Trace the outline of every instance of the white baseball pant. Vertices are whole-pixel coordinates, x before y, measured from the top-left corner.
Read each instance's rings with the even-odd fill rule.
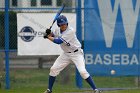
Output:
[[[60,72],[61,71],[68,65],[72,62],[74,63],[83,79],[87,79],[90,75],[89,74],[85,68],[85,62],[83,54],[83,50],[82,49],[78,49],[78,51],[77,52],[67,53],[62,53],[56,60],[50,70],[50,74],[48,75],[53,76],[57,76]]]

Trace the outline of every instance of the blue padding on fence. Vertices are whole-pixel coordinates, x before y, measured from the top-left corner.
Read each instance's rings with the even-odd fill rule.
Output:
[[[84,15],[84,32],[84,36],[85,34],[84,41],[85,39],[84,44],[86,63],[86,67],[90,73],[90,74],[95,75],[101,75],[105,76],[108,75],[112,75],[110,70],[114,70],[117,72],[113,75],[115,76],[130,75],[140,75],[140,54],[139,56],[140,50],[140,13],[139,11],[140,4],[135,2],[137,1],[135,0],[106,0],[86,0],[84,3],[85,8]]]

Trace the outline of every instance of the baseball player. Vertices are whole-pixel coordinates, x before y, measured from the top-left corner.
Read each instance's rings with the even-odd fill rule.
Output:
[[[61,47],[64,52],[57,58],[53,65],[50,69],[49,77],[48,88],[44,93],[52,93],[52,88],[55,81],[56,76],[68,65],[72,62],[74,63],[83,79],[85,79],[87,82],[92,88],[94,92],[94,93],[98,93],[102,92],[98,90],[95,85],[91,77],[85,68],[85,63],[83,51],[81,48],[81,45],[76,36],[76,32],[73,28],[69,26],[67,18],[63,15],[60,15],[57,19],[57,24],[59,28],[54,31],[50,32],[52,31],[49,29],[46,30],[46,35],[44,37],[57,44],[60,44]]]

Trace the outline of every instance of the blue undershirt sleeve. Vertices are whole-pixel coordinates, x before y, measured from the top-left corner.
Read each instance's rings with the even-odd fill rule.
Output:
[[[58,39],[54,39],[53,42],[57,44],[60,44],[64,42],[59,38]]]

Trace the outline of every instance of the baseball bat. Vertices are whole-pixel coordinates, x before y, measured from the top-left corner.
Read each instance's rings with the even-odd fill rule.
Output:
[[[49,29],[51,29],[53,25],[59,16],[62,12],[65,6],[64,4],[63,4],[55,16],[53,22],[50,27]]]

